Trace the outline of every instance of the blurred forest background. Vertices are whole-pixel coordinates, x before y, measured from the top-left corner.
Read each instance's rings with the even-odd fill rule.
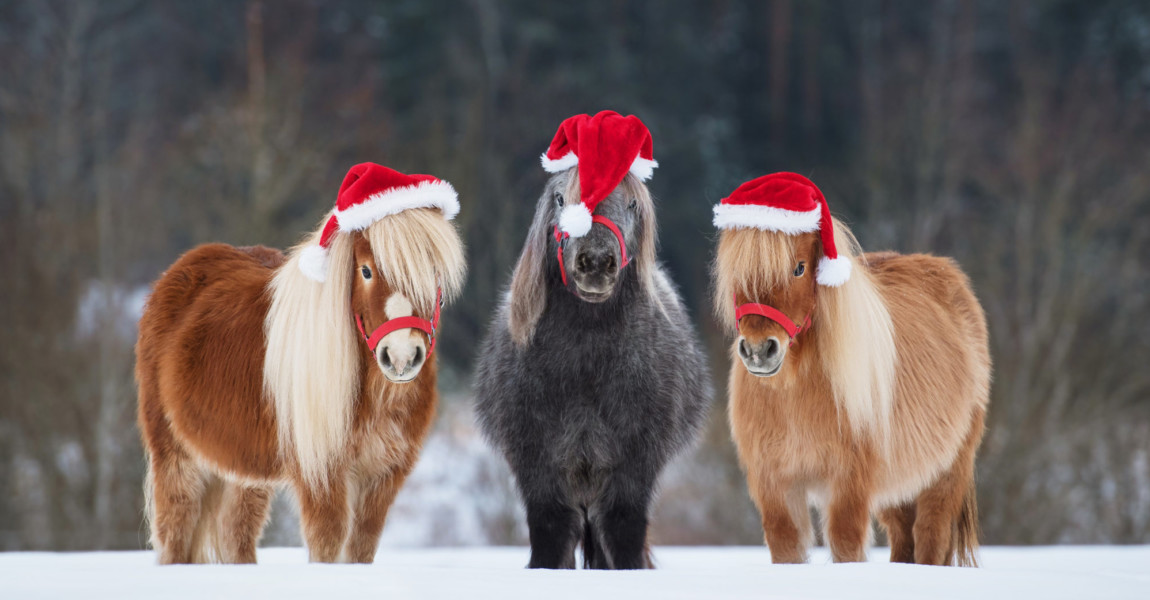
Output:
[[[446,178],[460,191],[471,269],[465,299],[448,309],[440,347],[445,398],[433,439],[389,520],[385,544],[523,543],[525,531],[506,469],[474,432],[468,390],[475,349],[521,244],[545,176],[537,161],[563,117],[608,108],[641,116],[653,132],[659,168],[650,184],[659,210],[663,257],[680,285],[711,353],[718,389],[704,442],[667,472],[655,518],[656,543],[761,543],[761,529],[733,456],[725,410],[726,344],[710,313],[707,270],[715,240],[710,207],[743,180],[776,170],[800,171],[820,183],[835,211],[853,225],[865,248],[951,254],[968,270],[989,317],[996,374],[988,429],[978,468],[984,539],[993,544],[1150,542],[1150,123],[1150,3],[1140,0],[589,0],[584,2],[395,0],[293,1],[3,0],[0,14],[0,549],[141,548],[143,455],[135,426],[134,350],[135,322],[151,281],[184,250],[203,242],[290,246],[328,210],[347,167],[366,160]],[[291,503],[281,499],[265,544],[298,543]]]

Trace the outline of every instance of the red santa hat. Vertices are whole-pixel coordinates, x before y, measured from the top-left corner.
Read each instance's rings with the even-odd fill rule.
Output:
[[[578,166],[582,204],[565,206],[559,217],[559,228],[573,237],[581,237],[591,229],[592,214],[599,202],[606,198],[619,184],[628,172],[645,182],[649,179],[658,165],[653,158],[652,138],[648,129],[638,117],[631,115],[625,117],[613,111],[603,111],[593,117],[586,114],[572,116],[562,122],[547,151],[540,157],[543,168],[550,173],[557,173]]]
[[[835,243],[832,219],[827,201],[815,184],[805,177],[794,173],[780,172],[759,177],[744,183],[714,207],[714,225],[719,229],[750,228],[779,232],[790,235],[819,231],[824,254],[818,265],[817,280],[820,285],[836,287],[850,279],[851,265],[849,258],[838,254]]]
[[[449,183],[430,175],[414,174],[410,175],[373,163],[363,163],[351,167],[340,188],[334,212],[325,224],[318,244],[304,248],[299,261],[300,270],[311,279],[321,282],[325,280],[328,266],[328,249],[334,236],[341,233],[363,230],[385,217],[416,208],[439,208],[447,220],[453,219],[460,209],[456,192]]]

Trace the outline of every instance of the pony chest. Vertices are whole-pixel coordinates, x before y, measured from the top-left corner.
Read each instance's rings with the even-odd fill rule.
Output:
[[[351,442],[351,461],[356,470],[383,472],[412,463],[428,431],[434,408],[418,399],[406,398],[381,398],[373,405],[365,408],[358,416]]]
[[[353,468],[358,471],[386,471],[404,463],[413,450],[413,440],[405,433],[403,425],[398,418],[381,418],[375,420],[369,428],[362,428],[354,441],[352,456]]]
[[[829,398],[811,397],[798,391],[775,386],[740,373],[732,381],[732,395],[729,409],[732,430],[744,462],[757,465],[768,470],[790,474],[817,477],[825,473],[839,460],[844,446],[850,443],[844,436],[850,428],[837,417],[833,399]]]

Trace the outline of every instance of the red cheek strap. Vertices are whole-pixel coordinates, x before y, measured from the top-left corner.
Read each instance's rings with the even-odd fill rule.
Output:
[[[370,335],[366,333],[361,316],[356,314],[356,323],[359,331],[372,353],[374,353],[382,339],[391,333],[403,329],[417,329],[424,332],[429,338],[428,358],[434,352],[436,341],[436,335],[442,304],[442,291],[439,287],[437,294],[432,322],[416,316],[400,317],[386,321],[374,330]]]

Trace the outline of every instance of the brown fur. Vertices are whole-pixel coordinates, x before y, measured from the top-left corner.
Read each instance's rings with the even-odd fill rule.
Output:
[[[723,231],[715,267],[717,312],[728,327],[734,329],[732,293],[742,302],[759,302],[776,307],[798,323],[811,310],[812,324],[787,350],[780,372],[764,379],[748,373],[733,347],[729,387],[731,428],[774,562],[803,562],[812,537],[807,501],[821,505],[828,542],[835,562],[864,560],[871,514],[876,513],[889,534],[892,561],[942,564],[974,565],[978,540],[973,468],[989,396],[990,365],[985,317],[965,275],[952,260],[924,255],[900,255],[890,252],[861,255],[849,231],[836,221],[836,237],[850,253],[854,271],[849,285],[873,287],[888,311],[895,355],[889,410],[855,422],[844,406],[836,365],[868,360],[869,353],[882,351],[865,343],[833,362],[826,359],[850,324],[851,307],[841,299],[856,296],[859,288],[829,288],[816,285],[814,274],[821,252],[815,233],[792,236],[749,229]],[[786,349],[789,338],[780,325],[754,314],[743,319],[738,333],[749,342],[760,343],[774,335]],[[806,262],[807,273],[799,278],[793,274],[798,261]]]
[[[256,562],[255,548],[267,518],[273,486],[284,483],[294,486],[299,499],[303,533],[313,561],[372,562],[388,509],[415,462],[434,415],[437,399],[435,362],[429,360],[411,383],[393,385],[382,374],[366,344],[358,344],[359,395],[354,399],[353,416],[342,452],[329,461],[325,487],[302,475],[297,461],[280,440],[275,405],[264,393],[265,321],[271,302],[270,281],[278,268],[298,268],[278,251],[262,247],[237,248],[215,243],[195,248],[179,259],[158,279],[140,323],[136,372],[139,388],[139,422],[149,461],[147,496],[153,543],[163,564],[198,562]],[[352,311],[362,315],[369,330],[386,320],[384,305],[394,286],[378,275],[369,290],[357,276],[350,292]],[[333,268],[358,269],[362,263],[377,271],[368,237],[355,233],[355,265],[337,265]],[[343,325],[355,330],[353,321]]]

